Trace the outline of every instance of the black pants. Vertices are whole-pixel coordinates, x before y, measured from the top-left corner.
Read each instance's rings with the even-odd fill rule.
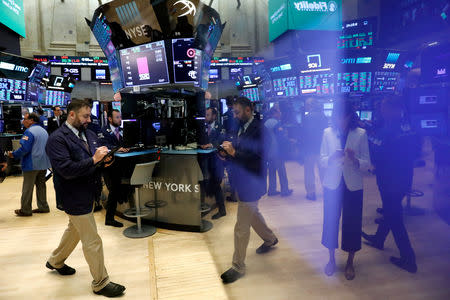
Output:
[[[122,203],[127,201],[129,189],[129,186],[121,184],[121,178],[119,174],[118,170],[112,167],[112,169],[103,171],[104,180],[109,192],[107,201],[106,210],[106,215],[105,220],[110,221],[114,220],[115,215],[117,207],[117,203]]]
[[[201,196],[202,202],[206,194],[208,196],[212,196],[214,195],[219,212],[224,213],[226,212],[225,207],[223,193],[221,185],[223,178],[224,171],[223,164],[217,160],[213,153],[212,155],[208,156],[198,156],[198,162],[204,178],[204,180],[200,183],[201,187]]]
[[[413,250],[404,224],[403,215],[402,201],[406,193],[399,191],[390,191],[379,188],[383,206],[384,216],[384,220],[378,227],[376,234],[376,238],[379,242],[384,243],[390,231],[392,232],[395,242],[400,252],[401,258],[407,260],[408,262],[415,263],[415,254]]]
[[[273,158],[268,160],[268,172],[269,182],[268,193],[274,193],[276,190],[277,185],[276,182],[276,175],[278,171],[278,175],[280,183],[281,193],[286,193],[288,190],[288,181],[285,166],[285,164],[283,160],[278,158]]]
[[[339,224],[341,215],[342,213],[342,250],[349,252],[355,252],[361,250],[362,217],[363,203],[363,190],[349,191],[342,179],[342,181],[338,188],[334,190],[324,188],[324,217],[322,239],[322,244],[329,249],[338,249],[338,244]]]

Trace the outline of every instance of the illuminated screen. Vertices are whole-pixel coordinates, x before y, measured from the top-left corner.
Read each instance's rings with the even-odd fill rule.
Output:
[[[360,119],[363,120],[371,121],[372,119],[372,111],[361,111],[360,114]]]
[[[66,106],[67,104],[70,99],[70,94],[62,91],[60,91],[46,90],[46,96],[45,105],[56,106]]]
[[[25,24],[24,15],[24,9],[23,0],[9,0],[7,1],[0,1],[0,22],[14,31],[20,35],[25,38],[26,36]]]
[[[220,78],[220,76],[219,69],[210,69],[209,72],[209,79],[212,80],[219,80]]]
[[[273,92],[274,96],[298,96],[299,94],[298,81],[297,77],[293,76],[291,77],[287,77],[283,78],[273,79]]]
[[[26,81],[10,79],[2,78],[0,78],[0,100],[5,101],[25,101],[26,99],[27,85]]]
[[[201,65],[201,59],[202,59],[200,51],[199,51],[192,47],[193,43],[193,39],[173,39],[172,42],[173,64],[174,73],[174,77],[175,83],[185,83],[194,82],[198,83],[200,74],[199,73],[199,69]]]
[[[41,88],[39,84],[36,84],[29,82],[27,86],[27,93],[26,100],[30,102],[37,102],[43,104],[44,104],[44,96],[43,89]]]
[[[106,69],[95,69],[95,79],[98,80],[106,80]]]
[[[243,68],[241,67],[231,67],[229,70],[229,78],[232,80],[237,80],[240,75],[241,77],[244,73],[243,72]]]
[[[364,93],[368,93],[371,91],[372,83],[372,72],[354,72],[350,73],[337,73],[337,91],[343,93],[360,92]]]
[[[261,101],[260,100],[259,96],[259,92],[258,88],[250,88],[248,89],[244,89],[241,91],[241,95],[249,99],[253,102]]]
[[[150,43],[126,49],[120,50],[120,55],[123,75],[126,87],[127,86],[156,85],[169,83],[169,78],[164,41],[157,41],[159,42]]]
[[[338,39],[337,44],[338,49],[364,49],[374,47],[376,28],[376,18],[370,18],[368,19],[354,20],[343,23],[342,28],[342,32]]]
[[[68,77],[69,76],[78,81],[82,80],[81,79],[80,70],[80,68],[74,67],[63,67],[62,70],[62,74],[64,77]]]
[[[299,87],[302,94],[308,94],[327,95],[334,94],[335,92],[334,74],[330,73],[331,74],[317,74],[311,75],[299,76]]]
[[[112,104],[112,109],[116,109],[120,111],[121,111],[121,102],[119,101],[113,101]]]
[[[374,72],[373,89],[376,92],[393,92],[396,90],[400,75],[398,72],[391,72],[387,71],[389,72]]]

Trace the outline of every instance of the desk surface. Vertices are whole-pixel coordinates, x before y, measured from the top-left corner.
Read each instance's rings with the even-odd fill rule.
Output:
[[[183,150],[175,150],[164,149],[159,153],[161,154],[176,155],[189,155],[206,154],[211,153],[215,151],[214,149],[209,149],[205,150],[201,149]],[[158,152],[158,149],[148,149],[150,150],[135,151],[127,153],[115,153],[115,156],[123,158],[127,157],[131,157],[149,154],[156,153]]]

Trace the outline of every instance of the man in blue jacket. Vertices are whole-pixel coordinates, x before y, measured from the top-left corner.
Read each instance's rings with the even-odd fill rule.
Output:
[[[10,158],[20,159],[23,173],[23,181],[21,203],[21,208],[14,211],[17,216],[30,216],[34,213],[48,213],[50,210],[46,198],[46,170],[51,167],[49,160],[45,152],[45,148],[48,138],[46,130],[39,126],[39,116],[34,113],[27,113],[24,117],[23,124],[26,129],[20,141],[21,147],[15,151],[9,153]],[[32,210],[32,200],[34,185],[36,185],[38,209]]]
[[[114,218],[117,206],[117,203],[122,203],[126,201],[129,189],[127,185],[121,185],[121,171],[117,165],[114,164],[103,171],[103,176],[106,184],[109,191],[106,209],[105,226],[123,227],[122,223],[115,220]],[[108,125],[103,127],[99,136],[101,145],[106,147],[111,150],[117,147],[122,147],[119,151],[122,152],[128,152],[128,149],[123,148],[123,138],[122,130],[120,127],[122,120],[120,110],[114,109],[108,112]]]
[[[53,168],[55,189],[58,203],[58,207],[62,206],[69,218],[68,227],[62,237],[60,244],[52,253],[45,267],[55,270],[62,275],[72,275],[76,270],[64,264],[65,261],[75,248],[81,239],[84,255],[93,278],[92,287],[95,294],[99,294],[109,297],[121,296],[126,287],[110,281],[104,263],[102,240],[98,234],[93,212],[94,200],[96,196],[97,186],[100,182],[100,170],[96,166],[109,151],[105,146],[100,147],[97,135],[86,128],[90,122],[91,108],[88,101],[75,99],[67,107],[68,112],[67,121],[49,137],[46,149]]]

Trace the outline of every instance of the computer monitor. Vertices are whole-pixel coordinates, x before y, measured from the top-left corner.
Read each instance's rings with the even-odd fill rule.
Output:
[[[127,147],[132,147],[137,145],[140,141],[140,127],[139,122],[135,119],[128,119],[122,121],[123,133],[123,138],[124,146]]]
[[[197,86],[200,79],[201,74],[200,73],[202,61],[201,52],[193,47],[193,39],[187,38],[189,39],[173,39],[172,42],[173,66],[174,78],[175,83],[197,83]]]
[[[412,114],[410,117],[412,126],[416,132],[426,136],[447,136],[448,127],[447,123],[448,123],[445,113],[428,113],[426,114]]]
[[[361,111],[359,117],[360,115],[360,120],[365,121],[371,121],[372,119],[372,111]]]
[[[26,81],[21,80],[17,80],[4,78],[0,78],[0,101],[25,101],[26,99],[27,85]]]
[[[114,109],[121,111],[121,102],[119,101],[115,101],[111,102],[111,106],[113,110]]]

